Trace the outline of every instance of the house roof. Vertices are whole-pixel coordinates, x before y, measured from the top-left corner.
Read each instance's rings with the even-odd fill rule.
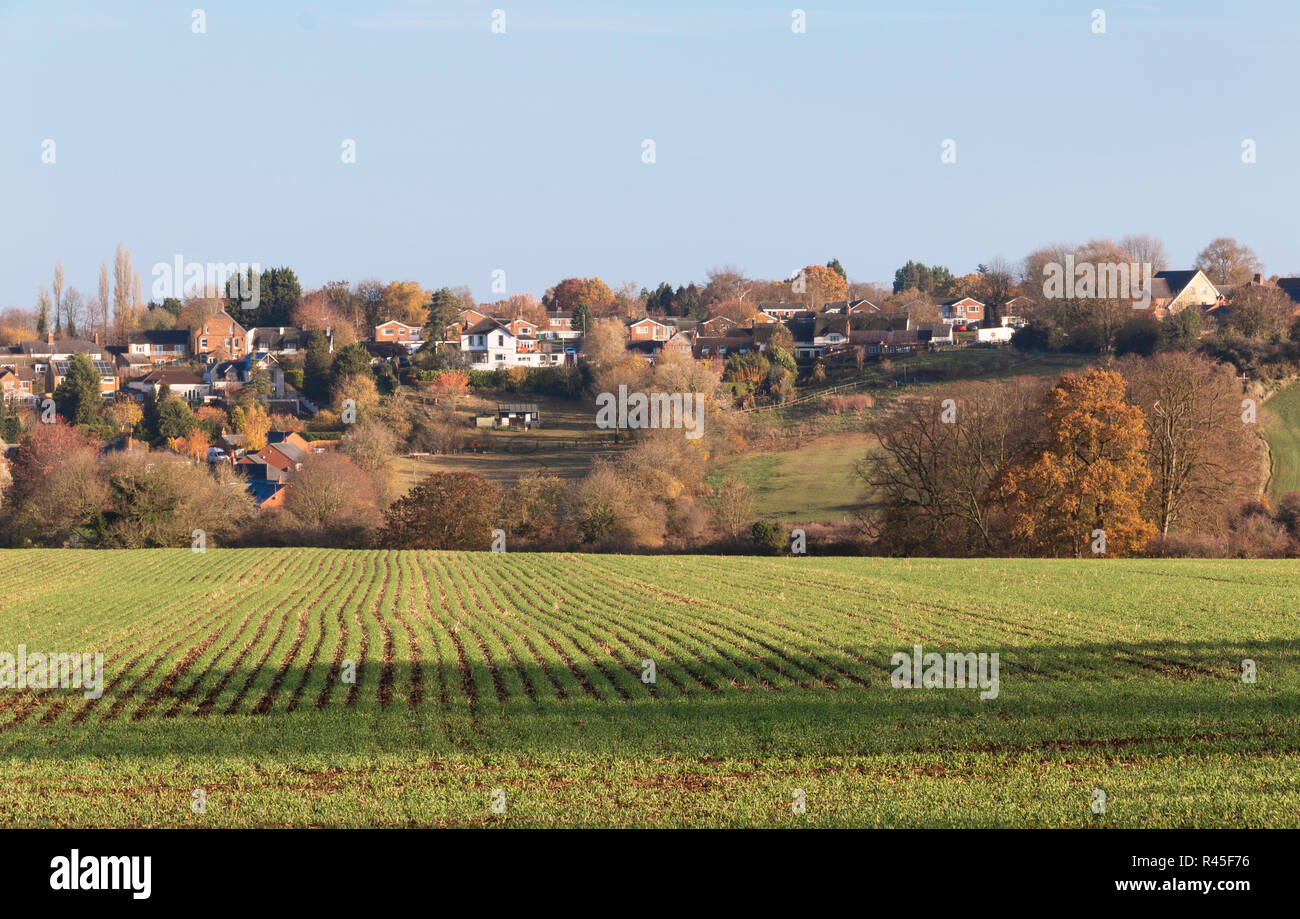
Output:
[[[539,413],[539,408],[537,404],[533,403],[498,403],[497,408],[498,414],[515,413]]]
[[[17,364],[0,367],[0,376],[12,373],[21,381],[35,381],[40,375],[30,365],[22,364]]]
[[[91,363],[96,373],[103,377],[115,376],[112,364],[106,361],[98,360],[93,360]],[[52,362],[56,376],[64,377],[68,375],[72,361],[57,360]]]
[[[306,459],[307,453],[296,445],[287,441],[281,441],[269,444],[262,453],[264,456],[267,451],[273,451],[277,452],[294,463],[301,463]]]
[[[20,343],[19,348],[23,353],[31,355],[46,355],[60,353],[102,353],[105,348],[93,342],[79,339],[61,339],[51,343],[38,340],[28,340]]]
[[[186,345],[189,340],[189,329],[156,329],[154,330],[138,330],[127,333],[127,343],[136,344],[145,343],[157,345],[174,344]]]
[[[253,348],[283,348],[288,344],[299,346],[306,346],[309,333],[305,330],[294,327],[255,327],[252,331]]]
[[[259,506],[274,497],[287,486],[282,483],[261,479],[249,481],[245,488],[252,495]]]
[[[263,464],[268,467],[277,469],[281,471],[286,471],[302,460],[294,460],[278,450],[279,444],[274,449],[269,447],[260,451],[253,457],[254,461]]]
[[[1277,287],[1283,290],[1295,302],[1300,303],[1300,277],[1279,277],[1276,282]]]
[[[1188,285],[1200,272],[1196,269],[1188,270],[1162,270],[1154,274],[1154,279],[1164,281],[1170,291],[1176,294]]]
[[[204,380],[186,368],[172,368],[162,367],[151,371],[140,378],[137,382],[149,384],[186,385],[203,385]]]
[[[849,340],[851,344],[856,345],[885,343],[890,344],[914,344],[919,343],[921,337],[917,330],[855,330],[850,332]]]
[[[501,331],[513,336],[515,333],[510,330],[504,323],[496,319],[488,317],[482,320],[467,329],[465,334],[483,334],[496,331]]]
[[[696,339],[696,344],[701,347],[718,347],[737,348],[754,346],[755,342],[752,330],[746,329],[744,330],[729,330],[725,335],[711,336],[701,336]],[[734,334],[742,331],[751,334]]]
[[[241,331],[246,332],[247,328],[241,324],[231,316],[227,310],[222,309],[215,312],[204,321],[204,325],[208,325],[214,321],[220,321],[223,319],[233,324],[233,326]],[[195,334],[217,334],[215,333],[206,333],[202,332],[201,328],[197,327],[193,330]]]

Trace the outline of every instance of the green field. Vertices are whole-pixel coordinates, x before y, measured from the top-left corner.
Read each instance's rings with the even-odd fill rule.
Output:
[[[1290,491],[1300,491],[1300,385],[1291,385],[1275,393],[1265,404],[1272,416],[1266,428],[1272,462],[1268,491],[1271,505],[1275,508],[1279,499]]]
[[[0,556],[0,652],[104,652],[106,689],[97,701],[71,689],[0,690],[0,823],[6,826],[1300,826],[1300,579],[1289,561],[1100,561],[792,559],[213,549],[137,551],[9,551]],[[982,701],[974,689],[891,689],[891,656],[918,643],[930,651],[1000,653],[1000,695]],[[1239,668],[1247,657],[1258,665],[1258,682],[1242,683]],[[1106,792],[1105,814],[1089,809],[1096,788]],[[642,682],[645,659],[655,661],[657,681]],[[791,809],[797,790],[804,793],[805,813]]]
[[[825,435],[782,451],[747,453],[725,463],[710,478],[711,483],[734,477],[747,484],[755,498],[755,509],[762,516],[797,522],[839,522],[852,520],[855,512],[862,506],[861,494],[863,486],[853,473],[855,463],[864,458],[873,440],[867,435],[860,433]]]

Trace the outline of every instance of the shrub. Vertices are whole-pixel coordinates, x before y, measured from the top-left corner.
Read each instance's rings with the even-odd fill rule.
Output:
[[[496,488],[480,476],[469,473],[435,473],[390,506],[378,542],[381,548],[482,550],[490,546],[492,528],[496,518],[500,495]]]
[[[786,538],[784,527],[772,521],[760,520],[754,523],[750,533],[756,547],[764,554],[771,555],[780,555],[785,550]]]

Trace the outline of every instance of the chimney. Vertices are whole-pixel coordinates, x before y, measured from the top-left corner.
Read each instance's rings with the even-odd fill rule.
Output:
[[[1256,273],[1253,277],[1253,283],[1258,284],[1263,284],[1263,279],[1262,274]]]
[[[47,330],[47,345],[53,345],[54,341],[54,334],[52,330]]]

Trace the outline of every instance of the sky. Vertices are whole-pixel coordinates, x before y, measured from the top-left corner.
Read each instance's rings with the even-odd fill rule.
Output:
[[[704,282],[710,266],[732,264],[759,278],[787,277],[803,265],[839,258],[851,280],[887,282],[908,258],[945,265],[959,275],[998,255],[1014,262],[1041,245],[1142,231],[1163,238],[1173,267],[1187,266],[1212,237],[1233,236],[1255,248],[1269,272],[1300,273],[1295,215],[1300,209],[1300,120],[1293,118],[1300,5],[1292,2],[902,2],[824,6],[757,2],[545,3],[288,2],[0,0],[0,306],[31,306],[61,259],[70,285],[90,297],[118,242],[129,248],[149,299],[155,263],[251,262],[292,267],[306,289],[333,280],[415,280],[427,287],[468,285],[479,300],[494,300],[493,271],[504,272],[505,294],[542,293],[562,277],[598,275],[612,285]],[[1242,162],[1247,139],[1254,141],[1255,163]],[[1105,31],[1094,32],[1096,8],[1105,10]],[[346,141],[355,143],[355,162],[343,162]],[[497,9],[504,12],[504,32],[492,30]]]

